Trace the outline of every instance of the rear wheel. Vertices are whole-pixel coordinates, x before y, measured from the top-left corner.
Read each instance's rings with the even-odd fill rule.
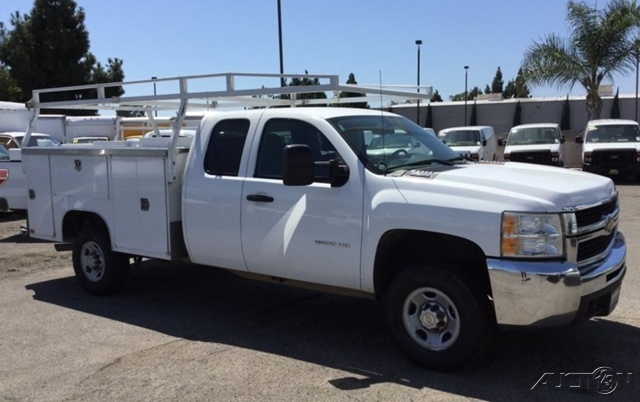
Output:
[[[90,293],[98,295],[104,295],[113,293],[121,289],[126,281],[129,271],[129,260],[126,255],[112,251],[108,236],[102,231],[94,227],[87,227],[80,232],[73,244],[72,256],[75,275],[84,289]]]
[[[486,292],[472,286],[470,281],[451,271],[440,267],[426,266],[411,266],[397,275],[389,287],[385,299],[385,309],[387,321],[400,349],[407,358],[422,367],[445,371],[461,368],[483,357],[489,349],[495,334],[496,324]]]

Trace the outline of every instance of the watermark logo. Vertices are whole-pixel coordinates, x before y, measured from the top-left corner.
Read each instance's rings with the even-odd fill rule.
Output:
[[[596,369],[591,373],[544,373],[531,389],[575,389],[592,390],[600,394],[606,395],[611,394],[618,389],[632,389],[632,373],[623,373],[614,371],[612,368],[604,366]]]

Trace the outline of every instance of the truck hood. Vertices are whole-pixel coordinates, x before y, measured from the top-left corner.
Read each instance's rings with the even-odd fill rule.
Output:
[[[541,144],[519,145],[506,145],[504,153],[531,152],[541,151],[560,152],[560,147],[559,143],[552,144],[548,143],[546,144]]]
[[[418,169],[407,171],[400,177],[395,178],[396,186],[409,203],[424,202],[426,190],[429,203],[439,198],[452,207],[469,208],[472,204],[483,211],[500,213],[505,210],[559,212],[565,208],[595,204],[611,198],[616,192],[615,186],[609,178],[574,170],[521,163],[510,162],[506,163],[475,163],[437,168]]]
[[[616,142],[614,143],[583,143],[583,152],[591,152],[595,150],[607,150],[634,149],[640,151],[640,142]]]
[[[472,146],[451,146],[450,148],[462,155],[469,155],[473,153],[478,154],[481,147],[480,145],[474,145]]]

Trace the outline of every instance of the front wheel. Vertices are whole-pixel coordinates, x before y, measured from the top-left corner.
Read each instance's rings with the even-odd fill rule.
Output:
[[[448,371],[463,367],[483,357],[489,349],[493,340],[496,324],[486,292],[472,286],[471,282],[452,271],[440,267],[426,266],[412,266],[399,273],[390,285],[385,298],[385,311],[388,324],[400,349],[407,358],[419,366],[437,370]]]
[[[102,231],[93,227],[87,227],[81,231],[74,241],[72,255],[74,271],[77,279],[85,290],[92,294],[103,295],[114,293],[122,288],[129,274],[129,260],[126,255],[112,251],[108,236]]]

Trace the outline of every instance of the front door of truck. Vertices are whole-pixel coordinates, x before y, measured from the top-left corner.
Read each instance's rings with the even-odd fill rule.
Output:
[[[350,166],[350,178],[342,187],[332,187],[328,182],[328,169],[316,168],[317,181],[307,186],[285,186],[282,181],[282,148],[288,144],[305,144],[311,148],[315,161],[319,162],[342,157],[318,128],[304,121],[293,119],[271,119],[263,123],[260,137],[251,152],[258,152],[243,187],[241,216],[243,254],[249,271],[272,276],[358,289],[360,285],[360,256],[362,233],[363,189],[361,168],[355,157],[351,160],[344,159]]]

